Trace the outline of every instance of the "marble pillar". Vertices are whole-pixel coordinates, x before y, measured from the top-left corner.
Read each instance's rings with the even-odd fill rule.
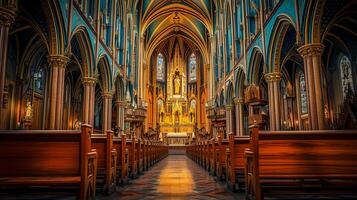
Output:
[[[319,43],[309,44],[304,45],[298,49],[299,53],[301,54],[304,59],[304,69],[307,88],[309,115],[309,123],[310,129],[315,130],[321,130],[326,128],[325,124],[324,113],[324,107],[322,91],[321,64],[321,57],[324,47],[325,46]]]
[[[233,125],[232,118],[233,120],[232,114],[232,110],[233,106],[231,105],[227,105],[225,106],[226,112],[226,134],[224,135],[228,136],[229,133],[230,135],[233,131]]]
[[[116,125],[118,126],[120,130],[124,130],[124,122],[125,102],[123,101],[116,101],[117,111]]]
[[[280,130],[281,125],[280,112],[279,106],[280,108],[280,89],[281,73],[279,72],[271,72],[273,73],[269,73],[265,74],[265,80],[267,81],[268,85],[269,106],[269,114],[270,120],[269,118],[270,126],[270,130],[274,131],[279,130]]]
[[[244,134],[244,128],[243,115],[243,111],[244,99],[240,98],[236,98],[234,99],[235,107],[235,116],[236,134],[234,135],[239,136],[245,135]]]
[[[83,122],[81,123],[87,124],[94,125],[94,105],[95,91],[95,87],[97,79],[92,77],[85,77],[82,79],[83,89],[84,87],[83,102]]]
[[[103,108],[102,108],[103,110],[102,115],[103,113],[102,128],[103,133],[105,133],[109,130],[111,130],[112,112],[112,100],[113,94],[110,92],[104,92],[102,96]]]
[[[68,57],[61,55],[51,55],[48,57],[49,65],[49,78],[47,79],[49,82],[49,93],[48,97],[49,109],[48,128],[52,130],[54,129],[58,130],[63,129],[62,125],[63,117],[63,105],[64,89],[65,69],[69,61]]]

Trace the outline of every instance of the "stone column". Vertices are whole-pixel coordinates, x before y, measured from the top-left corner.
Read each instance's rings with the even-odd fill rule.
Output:
[[[124,122],[125,102],[121,101],[116,101],[117,111],[117,116],[116,121],[117,119],[116,123],[118,127],[122,130],[124,130]]]
[[[7,54],[8,48],[8,43],[9,31],[11,24],[15,21],[16,13],[16,8],[14,4],[13,8],[8,8],[0,7],[0,59],[0,115],[2,115],[3,106],[4,91],[6,75]],[[1,6],[6,6],[4,5],[0,5]]]
[[[281,125],[280,118],[279,102],[280,100],[280,87],[281,73],[279,72],[273,72],[265,75],[265,78],[268,84],[269,107],[270,123],[270,130],[280,130],[280,123]]]
[[[235,124],[236,126],[236,134],[237,136],[241,136],[244,135],[243,115],[243,111],[244,99],[240,98],[235,98],[234,101],[235,105],[235,109],[236,113],[235,112],[236,120]]]
[[[62,129],[63,113],[63,105],[64,87],[65,69],[69,60],[69,58],[65,56],[61,55],[52,55],[48,57],[50,71],[48,81],[49,79],[49,93],[48,97],[49,109],[49,115],[48,128],[51,129],[58,129],[56,130]]]
[[[103,133],[105,133],[109,130],[111,130],[111,126],[112,106],[112,100],[113,94],[110,92],[104,92],[102,96],[103,106],[103,110],[102,115],[103,113],[102,127]]]
[[[83,99],[83,122],[81,123],[88,124],[89,124],[93,126],[94,119],[94,101],[93,97],[95,93],[96,78],[90,77],[84,77],[82,80],[84,90]]]
[[[325,46],[319,43],[314,44],[308,44],[301,47],[298,50],[304,59],[304,69],[306,82],[308,99],[309,111],[309,124],[311,129],[314,130],[325,129],[324,114],[324,106],[322,92],[321,64],[321,57],[324,47]]]
[[[233,106],[231,105],[227,105],[225,106],[226,110],[226,134],[227,132],[226,136],[229,136],[227,135],[233,132],[233,125],[232,118],[233,120],[232,114],[232,110]]]

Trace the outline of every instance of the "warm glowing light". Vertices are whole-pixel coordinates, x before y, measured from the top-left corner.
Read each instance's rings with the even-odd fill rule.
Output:
[[[163,169],[160,174],[158,183],[157,192],[170,196],[171,195],[180,195],[184,196],[191,195],[193,194],[195,190],[195,186],[194,181],[192,176],[192,172],[189,171],[189,167],[183,167],[182,165],[174,164],[168,164],[168,166],[172,166]],[[171,162],[176,162],[174,161],[168,161]],[[173,166],[178,166],[176,167],[171,167]],[[184,162],[186,165],[188,164]]]

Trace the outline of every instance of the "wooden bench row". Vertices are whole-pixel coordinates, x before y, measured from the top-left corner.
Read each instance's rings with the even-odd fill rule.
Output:
[[[226,182],[228,187],[235,190],[245,191],[246,199],[263,199],[268,196],[287,195],[294,195],[297,197],[306,195],[329,196],[345,198],[348,197],[357,198],[357,131],[284,131],[274,132],[260,131],[256,128],[252,128],[250,137],[238,136],[230,135],[228,140],[220,138],[216,140],[201,141],[187,147],[187,155],[192,159],[202,166],[218,179]]]
[[[168,153],[168,147],[157,141],[149,141],[138,139],[126,139],[126,135],[122,135],[121,138],[113,138],[113,132],[108,130],[107,134],[99,134],[95,131],[93,133],[91,125],[82,125],[82,131],[9,131],[0,131],[0,193],[15,194],[21,191],[34,190],[42,189],[47,192],[50,191],[62,192],[75,194],[78,199],[94,199],[97,190],[109,193],[115,191],[116,184],[125,183],[165,157]]]

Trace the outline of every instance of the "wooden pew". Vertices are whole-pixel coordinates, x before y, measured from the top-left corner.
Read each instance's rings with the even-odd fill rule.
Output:
[[[0,131],[0,188],[6,192],[13,190],[18,192],[24,190],[45,187],[45,192],[52,190],[67,192],[71,191],[76,195],[78,199],[87,199],[94,198],[95,194],[97,158],[97,153],[91,149],[91,139],[92,127],[89,125],[82,125],[82,131],[66,131],[34,130],[28,131],[24,130],[8,131]]]
[[[136,151],[136,140],[134,136],[132,139],[128,139],[126,142],[126,145],[128,149],[129,155],[128,169],[129,177],[132,178],[136,178],[137,176],[137,168]]]
[[[209,171],[210,163],[210,144],[208,140],[206,140],[205,143],[205,168],[208,172]]]
[[[111,193],[115,191],[116,184],[117,158],[117,151],[113,145],[113,131],[107,131],[107,134],[104,134],[100,131],[94,131],[95,134],[92,134],[91,140],[92,142],[92,146],[96,151],[98,155],[97,176],[97,189],[107,194]]]
[[[290,196],[312,195],[352,195],[357,199],[357,131],[298,131],[264,132],[254,128],[251,133],[250,147],[245,152],[246,165],[245,167],[246,189],[246,199],[255,199],[259,200],[264,199],[264,196],[278,194],[287,194]]]
[[[148,158],[148,142],[147,140],[143,140],[143,169],[144,171],[148,170],[148,164],[149,166],[148,161],[149,163]]]
[[[128,173],[129,157],[129,153],[128,149],[126,145],[126,134],[122,134],[121,136],[113,139],[114,146],[114,150],[115,148],[117,152],[117,168],[116,172],[117,176],[117,183],[122,185],[128,183]]]
[[[247,136],[234,136],[234,134],[229,134],[229,145],[227,151],[226,159],[227,163],[227,184],[228,188],[235,191],[236,190],[243,190],[244,186],[244,169],[245,165],[244,154],[245,149],[249,147],[250,138]]]
[[[211,150],[211,161],[210,166],[211,164],[210,170],[210,174],[214,176],[216,175],[216,167],[217,155],[216,150],[218,146],[218,144],[213,138],[211,141],[211,147],[212,145]]]
[[[143,155],[144,157],[143,148],[142,139],[138,139],[137,142],[137,158],[138,162],[137,165],[138,173],[141,174],[142,174],[144,169],[143,164]]]
[[[221,139],[223,138],[219,136],[218,138],[216,152],[216,159],[215,157],[216,163],[216,176],[218,180],[222,180],[221,181],[226,179],[226,158],[226,150],[228,146],[229,142],[225,139]]]

